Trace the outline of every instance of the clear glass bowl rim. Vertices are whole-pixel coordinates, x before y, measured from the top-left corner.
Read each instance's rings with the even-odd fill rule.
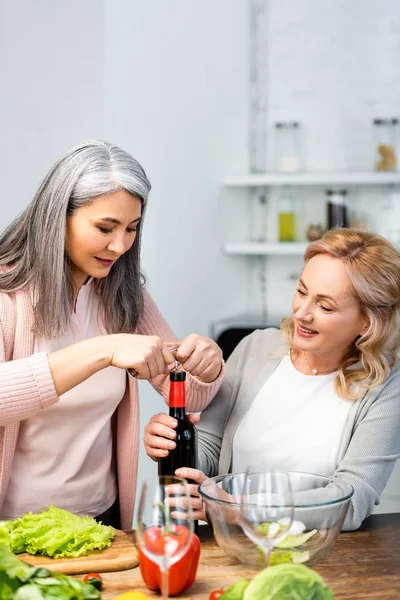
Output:
[[[201,488],[209,482],[213,481],[217,483],[226,477],[245,476],[245,472],[238,473],[229,473],[224,475],[220,475],[207,479],[199,485],[198,489],[199,495],[205,499],[203,500],[214,502],[218,504],[227,506],[228,507],[233,507],[240,508],[240,503],[230,502],[211,497]],[[294,505],[294,509],[315,508],[329,506],[342,503],[350,499],[354,493],[354,488],[351,483],[345,482],[346,485],[350,487],[350,492],[344,496],[327,502],[323,502],[307,504]],[[334,483],[334,478],[318,474],[308,472],[296,471],[288,471],[289,476],[292,473],[298,475],[310,476],[327,482],[327,484]]]

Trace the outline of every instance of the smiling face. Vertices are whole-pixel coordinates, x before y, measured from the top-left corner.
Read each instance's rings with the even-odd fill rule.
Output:
[[[293,346],[300,351],[321,355],[335,363],[340,361],[354,340],[368,328],[368,321],[361,313],[358,302],[355,295],[353,286],[342,261],[325,254],[319,254],[310,259],[304,269],[292,302],[292,307],[294,315],[294,327]]]
[[[95,199],[89,204],[75,210],[71,216],[67,218],[66,237],[66,251],[71,261],[71,272],[78,291],[89,275],[98,279],[107,276],[114,263],[127,251],[131,248],[136,236],[137,226],[141,218],[142,205],[141,200],[122,189],[112,194],[101,196]]]

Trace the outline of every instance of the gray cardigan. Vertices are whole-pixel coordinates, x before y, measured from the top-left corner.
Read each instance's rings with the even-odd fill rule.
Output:
[[[360,402],[355,402],[350,411],[339,455],[339,461],[333,477],[339,489],[341,480],[352,484],[355,490],[343,528],[349,530],[357,529],[373,509],[387,483],[396,461],[400,456],[400,367],[396,366],[384,382],[366,393]],[[239,425],[265,382],[281,361],[289,348],[280,331],[274,328],[256,331],[242,340],[227,361],[225,378],[218,393],[212,402],[202,413],[200,422],[197,427],[199,448],[199,468],[209,477],[231,472],[233,439]]]

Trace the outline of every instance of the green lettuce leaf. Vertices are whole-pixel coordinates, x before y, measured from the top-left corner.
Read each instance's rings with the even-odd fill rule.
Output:
[[[0,545],[4,545],[9,548],[11,543],[10,538],[10,522],[8,521],[0,521]]]
[[[296,564],[281,564],[269,567],[258,573],[245,589],[244,593],[243,600],[292,600],[296,597],[296,600],[333,600],[334,596],[332,591],[318,574],[310,568],[304,565]]]
[[[18,589],[19,583],[17,579],[15,578],[8,577],[4,571],[0,571],[0,598],[3,600],[10,600],[15,591]]]
[[[296,536],[289,533],[281,542],[276,545],[276,547],[284,549],[285,548],[295,548],[305,543],[319,531],[315,529]]]
[[[275,547],[280,548],[295,548],[302,545],[306,542],[319,531],[315,529],[308,532],[305,532],[299,535],[293,535],[289,533],[285,537],[282,541],[275,545]],[[265,522],[258,526],[258,530],[267,537],[269,529],[271,523]],[[281,531],[286,528],[280,524],[280,529]]]
[[[310,557],[310,551],[288,550],[272,550],[270,554],[270,565],[289,563],[299,564],[308,561]]]
[[[47,511],[43,510],[39,514],[27,513],[22,517],[11,522],[9,533],[11,550],[15,553],[27,552],[31,554],[42,554],[52,558],[71,557],[77,557],[85,555],[90,551],[103,549],[111,545],[115,532],[114,528],[100,524],[90,517],[81,517],[59,508],[50,505]]]
[[[17,558],[12,552],[9,548],[4,545],[0,545],[0,573],[6,573],[9,578],[24,581],[27,577],[32,567],[27,563]],[[1,594],[0,598],[2,598]]]
[[[89,583],[58,573],[52,573],[46,569],[32,566],[16,557],[7,546],[1,545],[0,550],[0,600],[100,600],[101,596],[99,591]]]
[[[242,600],[243,598],[244,592],[248,585],[249,585],[249,581],[244,578],[237,581],[224,592],[219,600]]]

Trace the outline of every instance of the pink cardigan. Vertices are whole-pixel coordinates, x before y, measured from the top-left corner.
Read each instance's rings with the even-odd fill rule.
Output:
[[[20,421],[29,418],[58,401],[46,353],[32,354],[34,346],[33,323],[33,311],[29,294],[22,290],[12,294],[0,293],[0,504],[0,508],[3,503],[12,467]],[[122,528],[129,529],[132,525],[136,487],[139,447],[139,403],[137,382],[127,377],[127,388],[117,410],[116,433],[116,451],[119,495]],[[176,339],[146,290],[144,313],[138,324],[136,333],[147,335],[157,335],[165,340],[172,341]],[[188,408],[193,411],[201,411],[208,405],[218,390],[223,377],[223,371],[213,383],[206,384],[194,377],[188,376],[187,385]],[[159,376],[150,380],[154,388],[167,400],[169,386],[167,376]]]

